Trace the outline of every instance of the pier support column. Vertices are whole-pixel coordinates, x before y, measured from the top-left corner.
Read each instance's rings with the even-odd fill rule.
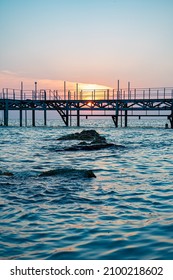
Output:
[[[4,116],[4,126],[8,126],[8,100],[6,100],[5,103]]]
[[[112,116],[112,119],[114,123],[116,128],[118,127],[118,116],[114,115],[116,116]]]
[[[25,125],[27,128],[27,110],[25,110]]]
[[[79,128],[80,124],[80,112],[78,108],[77,113],[77,125]]]
[[[168,119],[170,120],[171,129],[173,129],[173,113],[169,116],[168,115]]]
[[[67,108],[66,113],[66,121],[65,121],[67,128],[69,125],[69,110]]]
[[[46,106],[44,109],[44,126],[48,125],[47,124],[47,115]]]
[[[170,121],[171,129],[173,129],[173,104],[172,102],[171,110],[171,114],[167,117]]]
[[[47,96],[46,97],[47,94],[45,89],[44,92],[44,101],[45,99],[44,108],[44,126],[48,125],[47,124],[47,117],[46,106],[47,106],[46,102]]]
[[[173,117],[171,117],[170,121],[171,125],[171,129],[173,129]]]
[[[127,118],[128,114],[127,109],[127,103],[125,106],[126,110],[125,111],[125,127],[127,127]]]
[[[20,111],[20,127],[22,127],[22,109],[20,109],[19,113]]]
[[[32,113],[32,126],[35,127],[35,110],[33,108]]]
[[[119,108],[118,101],[116,101],[116,109],[115,116],[112,116],[112,118],[116,128],[118,127],[118,120],[119,112]]]

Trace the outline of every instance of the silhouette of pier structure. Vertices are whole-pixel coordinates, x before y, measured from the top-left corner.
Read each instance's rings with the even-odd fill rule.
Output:
[[[36,111],[44,111],[44,125],[47,125],[47,111],[57,111],[61,117],[66,126],[70,126],[72,123],[72,119],[76,118],[76,125],[80,127],[80,121],[82,117],[111,117],[116,127],[120,125],[127,127],[129,117],[138,117],[139,119],[143,117],[158,117],[165,116],[170,122],[170,127],[173,128],[173,87],[151,88],[131,88],[129,82],[127,88],[121,90],[118,80],[117,89],[104,89],[80,90],[77,83],[76,86],[75,91],[68,90],[65,81],[64,84],[63,90],[57,90],[37,89],[37,82],[35,82],[34,90],[24,90],[22,81],[20,89],[3,88],[0,94],[0,109],[3,113],[3,120],[1,121],[3,125],[8,126],[9,122],[9,111],[19,111],[19,122],[22,127],[24,118],[26,125],[27,111],[31,111],[32,126],[36,126]],[[25,112],[25,117],[22,113]]]

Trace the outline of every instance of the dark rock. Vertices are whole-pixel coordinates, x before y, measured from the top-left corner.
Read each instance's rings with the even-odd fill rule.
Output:
[[[0,175],[5,176],[13,176],[14,174],[10,172],[7,171],[5,172],[0,171]]]
[[[70,180],[74,179],[89,178],[96,178],[96,176],[92,170],[82,170],[65,168],[61,168],[59,169],[51,170],[42,172],[39,176],[40,177],[57,176],[61,177],[70,178]]]
[[[113,147],[118,148],[124,147],[125,146],[118,145],[111,143],[107,143],[106,138],[102,136],[97,132],[94,130],[83,130],[82,132],[78,133],[71,134],[60,137],[58,140],[83,140],[77,145],[72,145],[74,146],[64,148],[65,151],[76,151],[81,150],[85,151],[94,150],[99,150],[101,149]]]
[[[123,148],[125,147],[121,145],[117,145],[112,143],[100,143],[100,144],[98,143],[94,144],[90,143],[86,145],[72,145],[74,146],[64,148],[65,151],[85,151],[98,150],[108,148]]]
[[[46,176],[44,177],[50,176],[54,176],[58,174],[58,170],[48,170],[50,171],[45,171],[40,174],[39,177],[43,177]]]
[[[101,136],[100,138],[94,139],[91,143],[91,145],[100,144],[107,144],[106,140],[103,136],[103,139]]]
[[[83,130],[82,132],[78,133],[71,134],[63,136],[57,139],[58,140],[74,140],[91,141],[98,141],[98,142],[102,141],[106,141],[105,137],[99,135],[99,133],[98,133],[94,130]]]
[[[63,136],[57,139],[58,140],[80,140],[79,137],[79,133],[73,133],[75,134],[71,134]]]
[[[96,178],[96,176],[92,170],[88,170],[84,172],[86,173],[85,174],[87,178]]]

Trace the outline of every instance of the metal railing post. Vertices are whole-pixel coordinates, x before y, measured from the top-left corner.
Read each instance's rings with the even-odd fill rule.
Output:
[[[2,92],[2,98],[5,99],[5,89],[3,87]]]
[[[68,94],[68,100],[72,99],[70,97],[71,93],[69,89]]]
[[[44,100],[46,100],[46,90],[44,90]]]
[[[78,83],[76,83],[76,97],[78,101]]]
[[[107,89],[107,100],[109,100],[109,89]]]
[[[64,81],[64,100],[66,100],[66,81]]]
[[[128,82],[128,99],[130,99],[130,82]]]
[[[134,89],[134,99],[136,99],[136,89]]]
[[[35,82],[35,101],[37,98],[37,82]]]
[[[20,97],[21,101],[23,98],[23,82],[21,82]]]

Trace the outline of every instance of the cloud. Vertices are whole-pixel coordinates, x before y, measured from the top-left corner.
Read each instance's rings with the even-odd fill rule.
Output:
[[[2,74],[9,75],[13,75],[17,76],[18,74],[15,72],[13,72],[9,70],[1,70],[0,74],[1,73]]]

